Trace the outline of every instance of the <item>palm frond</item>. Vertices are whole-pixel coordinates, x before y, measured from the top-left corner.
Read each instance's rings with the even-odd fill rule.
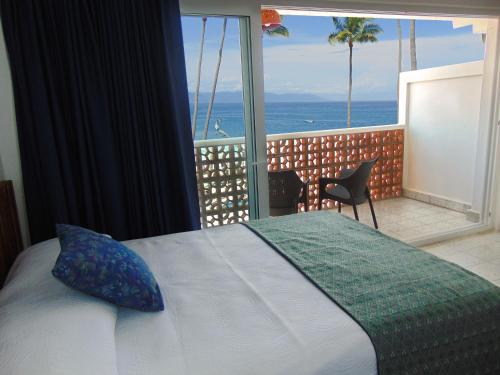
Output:
[[[360,34],[362,35],[358,35],[354,41],[354,42],[361,43],[373,43],[378,41],[378,39],[376,36],[369,34]]]
[[[358,33],[363,27],[367,19],[366,18],[354,17],[348,17],[346,23],[347,28],[354,34]]]
[[[331,33],[328,37],[328,40],[329,44],[333,45],[338,43],[337,36],[339,34],[335,33]]]
[[[328,42],[333,45],[336,44],[340,44],[348,42],[352,35],[349,30],[344,29],[338,32],[334,32],[330,34],[328,38]]]
[[[272,37],[274,36],[289,37],[289,31],[286,27],[282,25],[272,29],[268,29],[264,31],[265,34]]]
[[[374,23],[369,23],[364,25],[364,32],[369,33],[375,35],[380,33],[383,31],[381,27],[378,25]]]
[[[336,32],[339,32],[346,28],[345,23],[345,19],[344,19],[337,17],[332,17],[332,21]]]

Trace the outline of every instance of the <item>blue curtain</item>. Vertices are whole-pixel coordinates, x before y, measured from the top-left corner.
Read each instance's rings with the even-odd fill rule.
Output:
[[[121,240],[199,229],[200,222],[182,37],[178,0],[0,0],[1,17],[11,68],[26,201],[32,243],[54,237],[54,223],[76,224],[109,234]]]

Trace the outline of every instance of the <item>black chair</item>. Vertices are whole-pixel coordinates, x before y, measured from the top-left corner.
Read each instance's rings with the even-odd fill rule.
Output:
[[[368,200],[375,228],[378,229],[378,226],[371,198],[369,189],[367,185],[372,169],[379,157],[375,159],[361,163],[358,168],[354,170],[350,169],[345,169],[341,171],[339,178],[325,178],[323,177],[319,179],[319,197],[318,210],[322,209],[322,202],[325,198],[337,201],[338,205],[338,211],[340,214],[342,204],[352,205],[356,220],[359,220],[357,209],[357,205],[361,204]],[[333,184],[337,186],[330,188],[327,186]]]
[[[310,180],[303,182],[294,170],[285,170],[287,171],[268,172],[269,188],[269,198],[270,216],[279,216],[293,214],[298,212],[298,203],[304,203],[305,211],[308,211],[308,187]]]

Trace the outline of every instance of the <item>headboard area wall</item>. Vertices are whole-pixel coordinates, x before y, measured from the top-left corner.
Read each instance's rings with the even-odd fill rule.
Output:
[[[22,251],[23,247],[18,217],[13,186],[12,181],[0,181],[0,288],[2,287],[5,279],[17,255]]]

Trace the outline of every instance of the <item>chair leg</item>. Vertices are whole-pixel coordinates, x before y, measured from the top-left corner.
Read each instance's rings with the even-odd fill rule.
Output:
[[[322,208],[322,200],[323,199],[319,198],[318,206],[318,210],[321,210]]]
[[[378,229],[378,225],[375,213],[372,202],[370,195],[368,193],[368,200],[371,212],[374,225],[375,229]]]
[[[338,207],[338,213],[341,213],[341,202],[338,201],[337,203]]]
[[[355,217],[356,220],[359,221],[359,218],[356,205],[354,202],[352,204]]]

